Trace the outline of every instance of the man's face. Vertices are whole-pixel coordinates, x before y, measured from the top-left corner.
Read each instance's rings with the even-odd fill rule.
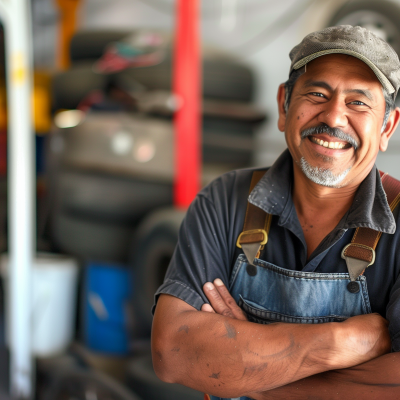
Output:
[[[341,187],[350,183],[359,184],[371,170],[379,150],[386,150],[388,140],[394,130],[392,121],[383,133],[382,128],[385,110],[385,102],[381,84],[370,68],[363,62],[351,56],[341,55],[327,55],[318,58],[307,64],[306,71],[296,82],[293,89],[289,108],[287,113],[280,112],[279,127],[285,134],[287,144],[295,163],[295,167],[301,170],[309,178],[315,182],[326,186]],[[326,130],[326,126],[337,129]]]

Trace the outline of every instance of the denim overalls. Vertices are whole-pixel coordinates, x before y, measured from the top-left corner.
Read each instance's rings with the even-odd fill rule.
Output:
[[[314,323],[341,322],[352,316],[371,313],[371,309],[366,280],[361,268],[357,273],[352,268],[352,274],[359,277],[352,283],[348,273],[327,273],[305,272],[286,269],[256,258],[253,265],[249,264],[245,255],[240,254],[236,262],[229,283],[229,290],[239,306],[244,310],[250,322],[265,324],[274,322],[295,323]],[[392,212],[399,202],[400,183],[387,175],[380,172],[383,186]],[[377,231],[376,236],[372,236],[375,248],[379,237]],[[230,400],[250,400],[247,396]],[[225,400],[219,397],[210,396],[212,400]],[[365,236],[361,241],[354,242],[364,244]],[[363,257],[355,257],[365,261]]]
[[[264,324],[275,322],[296,323],[314,323],[339,322],[356,315],[371,313],[366,278],[362,275],[357,278],[356,282],[359,287],[358,291],[350,292],[347,287],[350,281],[349,275],[345,273],[319,273],[288,270],[259,259],[254,259],[254,265],[250,265],[244,255],[239,255],[232,272],[230,284],[230,291],[235,300],[247,315],[249,321]],[[248,396],[231,400],[249,400]],[[220,400],[220,397],[210,396],[211,400]]]

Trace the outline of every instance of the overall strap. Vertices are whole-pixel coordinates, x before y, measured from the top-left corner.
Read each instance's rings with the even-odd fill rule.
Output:
[[[356,230],[350,244],[345,247],[342,252],[342,258],[344,258],[346,262],[351,281],[355,281],[358,277],[363,274],[366,268],[374,263],[375,259],[375,250],[382,233],[382,232],[363,227],[356,228]],[[382,184],[386,194],[388,203],[392,213],[400,201],[400,182],[386,173],[379,171],[382,179]]]
[[[249,263],[253,265],[254,259],[258,257],[268,240],[268,236],[272,219],[272,215],[267,213],[260,208],[248,202],[243,229],[237,240],[237,247],[242,248],[246,256]],[[375,249],[382,234],[383,233],[369,228],[359,227],[355,232],[351,242],[342,250],[342,256],[346,261],[351,281],[355,281],[358,277],[363,274],[366,268],[374,263],[375,259]],[[400,201],[400,181],[383,172],[379,171],[382,180],[382,184],[386,194],[388,203],[392,213]],[[253,172],[249,193],[249,195],[255,186],[265,173],[265,170]]]
[[[246,256],[249,263],[253,266],[254,259],[259,257],[261,251],[264,247],[268,240],[268,236],[271,224],[272,216],[260,208],[248,202],[247,207],[244,224],[243,231],[239,236],[237,240],[237,247],[242,248]],[[260,171],[254,171],[253,173],[249,191],[250,194],[258,182],[264,175],[266,171],[264,169]]]

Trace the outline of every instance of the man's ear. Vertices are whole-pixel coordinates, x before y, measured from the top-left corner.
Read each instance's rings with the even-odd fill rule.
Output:
[[[279,113],[278,124],[278,129],[282,132],[286,131],[285,130],[286,121],[285,100],[286,94],[285,85],[281,84],[278,89],[277,97],[278,109]]]
[[[391,113],[389,117],[388,121],[384,130],[381,134],[380,143],[379,149],[383,152],[387,150],[389,140],[395,131],[400,120],[400,108],[396,107]]]

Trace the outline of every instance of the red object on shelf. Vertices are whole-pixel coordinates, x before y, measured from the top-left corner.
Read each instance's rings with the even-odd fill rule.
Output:
[[[187,208],[195,197],[200,188],[201,162],[201,71],[199,25],[199,0],[177,0],[177,12],[173,80],[173,92],[177,99],[178,109],[174,116],[175,140],[175,158],[176,162],[175,169],[174,203],[177,208]]]

